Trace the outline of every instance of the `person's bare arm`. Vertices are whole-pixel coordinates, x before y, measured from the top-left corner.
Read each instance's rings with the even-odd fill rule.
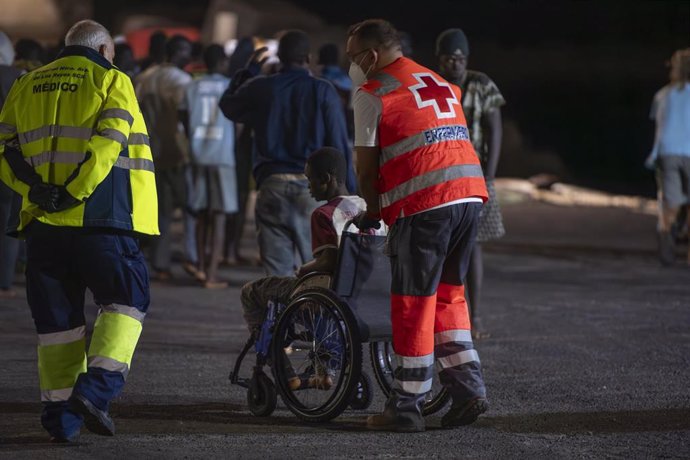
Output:
[[[483,118],[482,123],[485,130],[488,153],[488,160],[485,174],[488,179],[493,180],[495,177],[498,164],[500,157],[502,138],[502,123],[501,110],[497,107],[487,113]]]
[[[357,158],[357,174],[360,193],[364,199],[367,205],[367,214],[372,218],[378,220],[380,215],[379,198],[379,194],[376,186],[378,179],[380,147],[365,147],[359,146],[355,147]]]
[[[186,135],[189,140],[191,137],[189,122],[189,111],[185,109],[181,110],[178,110],[178,118],[182,124]]]

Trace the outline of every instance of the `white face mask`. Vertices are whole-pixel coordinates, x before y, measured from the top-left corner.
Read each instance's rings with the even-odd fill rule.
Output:
[[[365,73],[359,65],[353,62],[350,66],[348,74],[354,85],[358,87],[365,83],[367,79],[367,77]]]
[[[361,65],[354,62],[352,62],[350,66],[348,74],[352,81],[355,86],[360,86],[364,84],[367,80],[367,76],[374,66],[373,63],[366,72],[362,69]],[[361,53],[370,52],[371,48],[367,50]],[[365,59],[360,60],[360,63]]]

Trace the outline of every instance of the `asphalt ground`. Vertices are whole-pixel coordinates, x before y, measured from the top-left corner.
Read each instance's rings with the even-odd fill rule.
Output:
[[[232,285],[225,290],[205,290],[196,286],[177,266],[175,283],[152,283],[152,303],[125,391],[111,406],[118,433],[111,439],[83,431],[78,445],[51,445],[41,427],[34,329],[24,294],[0,301],[0,458],[12,458],[570,458],[690,458],[690,270],[682,266],[661,269],[648,245],[653,239],[653,219],[629,214],[619,216],[611,210],[559,210],[530,207],[536,215],[518,208],[505,209],[509,236],[500,244],[487,247],[484,318],[492,337],[475,343],[482,360],[491,407],[474,425],[452,430],[440,429],[440,414],[427,418],[428,431],[416,434],[374,433],[365,430],[365,417],[382,409],[381,391],[375,391],[375,402],[368,411],[347,411],[333,422],[315,425],[303,424],[279,402],[278,411],[266,418],[253,417],[247,410],[245,389],[228,384],[228,372],[247,336],[240,313],[239,286],[261,275],[259,268],[224,268],[223,275]],[[606,238],[638,229],[612,251],[607,250]],[[567,222],[613,219],[598,230],[588,223],[579,231]],[[565,232],[562,238],[542,241],[550,225]],[[88,315],[92,323],[97,308],[89,302]]]

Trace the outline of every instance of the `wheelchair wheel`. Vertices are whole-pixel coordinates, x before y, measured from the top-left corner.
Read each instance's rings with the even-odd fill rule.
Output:
[[[349,308],[330,291],[322,288],[311,288],[299,292],[291,301],[279,318],[275,327],[272,343],[272,370],[278,391],[287,407],[300,419],[311,422],[327,421],[341,414],[350,403],[360,378],[362,362],[362,349],[357,322]]]
[[[373,401],[373,388],[371,379],[368,374],[362,371],[361,375],[352,398],[350,402],[349,407],[354,410],[365,410],[369,408]]]
[[[261,373],[253,377],[249,384],[247,392],[247,402],[251,413],[256,416],[263,417],[271,415],[277,406],[277,396],[276,389],[272,381],[267,375]]]
[[[393,371],[395,366],[394,361],[395,354],[391,342],[370,342],[370,349],[372,365],[376,379],[387,398],[392,391]],[[444,408],[450,400],[450,395],[445,388],[441,385],[439,377],[437,372],[435,372],[431,391],[427,393],[425,403],[423,409],[423,415],[429,415],[435,413]]]

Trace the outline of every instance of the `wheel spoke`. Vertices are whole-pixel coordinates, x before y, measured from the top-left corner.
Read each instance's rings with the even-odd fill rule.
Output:
[[[361,343],[348,343],[354,336],[348,329],[358,326],[336,301],[330,297],[329,291],[315,289],[300,292],[300,296],[287,306],[277,322],[275,337],[279,337],[291,347],[291,354],[288,356],[273,348],[275,366],[274,373],[283,374],[276,378],[281,395],[289,409],[302,418],[309,420],[322,420],[329,419],[338,414],[347,406],[352,389],[356,383],[352,378],[359,375],[361,363]],[[289,372],[291,368],[301,380],[299,389],[289,383]],[[353,356],[355,345],[360,352]]]

